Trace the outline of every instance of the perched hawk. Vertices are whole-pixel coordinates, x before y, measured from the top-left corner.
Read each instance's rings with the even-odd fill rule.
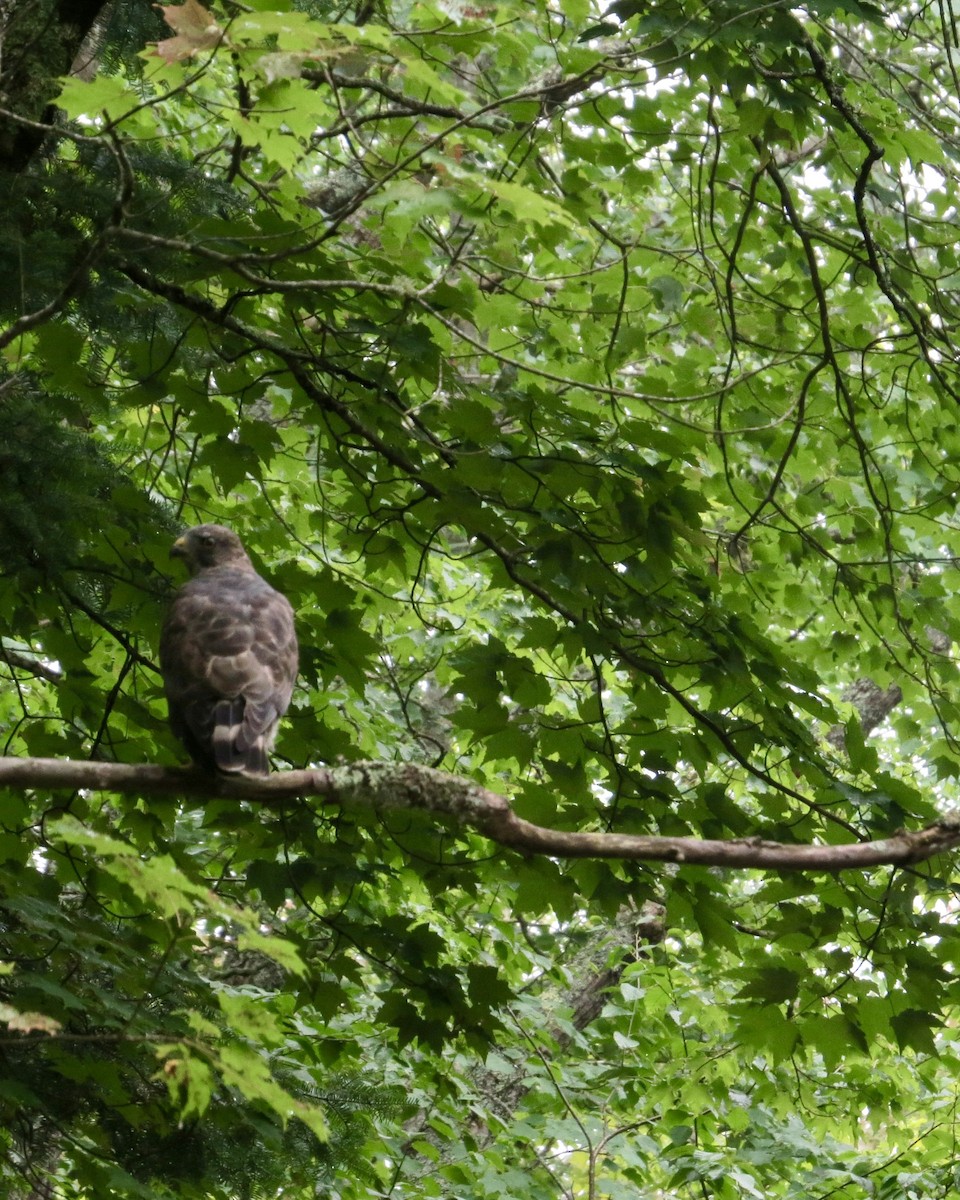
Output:
[[[193,577],[177,592],[163,626],[160,643],[160,660],[171,726],[195,762],[211,771],[267,773],[267,754],[275,738],[279,719],[288,707],[298,667],[298,653],[292,609],[288,601],[257,574],[238,537],[225,527],[208,523],[189,530],[173,544],[170,555],[185,558]]]

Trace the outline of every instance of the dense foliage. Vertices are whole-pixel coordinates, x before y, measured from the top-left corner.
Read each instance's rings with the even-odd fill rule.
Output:
[[[184,524],[228,523],[298,612],[302,676],[279,741],[277,768],[363,759],[420,763],[485,782],[528,820],[562,829],[838,844],[922,827],[953,804],[960,773],[956,500],[960,484],[960,40],[950,6],[671,0],[342,0],[81,4],[18,0],[3,11],[0,264],[0,734],[5,755],[176,763],[155,662],[159,621],[178,574],[166,551]],[[191,791],[180,800],[7,789],[0,818],[0,1114],[5,1195],[24,1197],[213,1197],[946,1196],[956,1192],[957,936],[953,861],[829,877],[515,856],[426,812],[372,814],[306,800],[261,807]]]

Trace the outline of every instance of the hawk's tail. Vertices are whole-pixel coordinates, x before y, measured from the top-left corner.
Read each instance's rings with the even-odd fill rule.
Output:
[[[243,697],[219,701],[215,706],[212,745],[214,760],[217,769],[226,772],[245,772],[265,775],[269,771],[267,756],[268,744],[264,732],[251,729],[248,721],[244,720],[246,706]]]

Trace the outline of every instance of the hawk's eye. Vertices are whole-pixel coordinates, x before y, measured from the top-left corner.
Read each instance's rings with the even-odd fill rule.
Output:
[[[201,540],[202,540],[203,545],[209,548],[215,545],[216,540],[214,536],[209,534],[203,536]]]

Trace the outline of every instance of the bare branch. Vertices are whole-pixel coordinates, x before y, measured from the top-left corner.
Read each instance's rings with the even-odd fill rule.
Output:
[[[63,679],[62,671],[46,664],[37,657],[0,645],[0,661],[17,671],[24,672],[52,683],[61,683]]]
[[[777,843],[757,837],[722,840],[552,830],[518,818],[507,799],[471,781],[419,765],[371,762],[278,773],[267,777],[212,777],[192,768],[172,768],[151,764],[126,764],[70,760],[0,757],[0,787],[103,790],[132,795],[175,795],[228,798],[272,804],[285,799],[312,797],[344,807],[377,811],[419,811],[441,815],[478,832],[502,846],[524,853],[564,858],[598,858],[738,868],[823,871],[860,870],[880,865],[902,866],[926,860],[960,846],[960,814],[954,814],[916,832],[903,831],[890,838],[834,845]]]

